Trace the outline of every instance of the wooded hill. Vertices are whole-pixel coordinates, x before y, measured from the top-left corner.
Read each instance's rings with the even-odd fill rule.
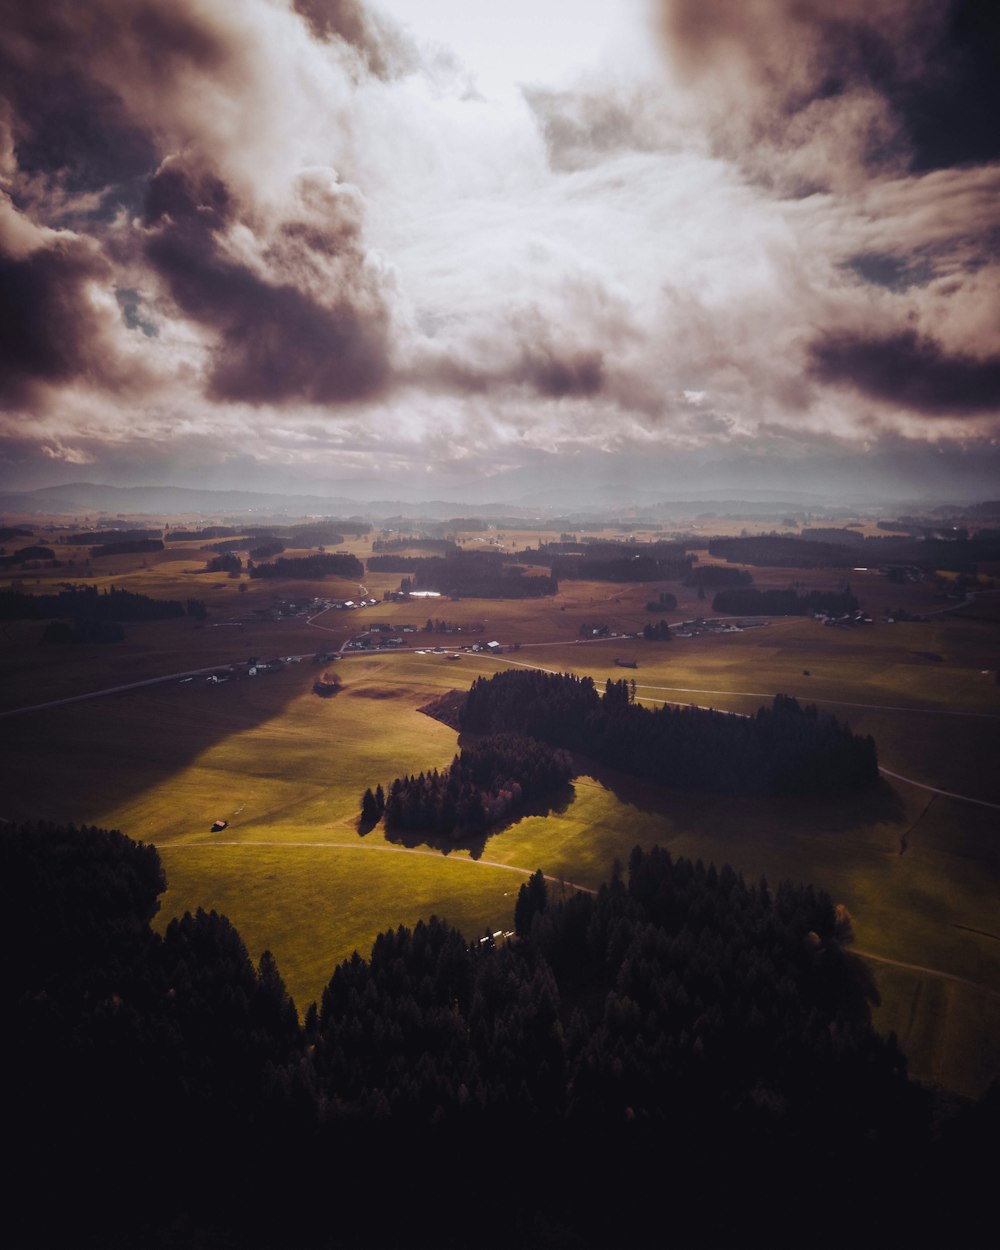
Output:
[[[0,930],[6,951],[2,1095],[10,1152],[2,1229],[12,1250],[70,1245],[91,1250],[293,1247],[297,1250],[398,1247],[575,1248],[756,1245],[791,1247],[978,1245],[989,1224],[1000,1090],[936,1133],[929,1097],[908,1081],[896,1043],[872,1032],[865,967],[843,949],[844,928],[829,897],[807,885],[748,883],[731,871],[641,850],[597,892],[555,901],[537,872],[518,894],[516,941],[471,943],[440,919],[385,931],[366,960],[357,954],[339,966],[301,1026],[269,953],[255,966],[226,918],[202,911],[171,921],[162,937],[149,928],[165,883],[156,850],[99,829],[9,826],[0,830]]]

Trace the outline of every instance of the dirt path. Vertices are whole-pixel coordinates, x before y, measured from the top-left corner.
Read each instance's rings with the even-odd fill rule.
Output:
[[[219,848],[265,847],[274,848],[288,847],[348,850],[429,856],[437,859],[448,858],[450,862],[508,870],[529,877],[533,875],[534,870],[494,861],[461,857],[444,856],[442,852],[434,850],[393,846],[378,843],[274,840],[228,840],[197,843],[167,844],[158,849],[168,853],[189,850],[213,850]],[[546,881],[581,892],[595,895],[597,890],[557,877],[543,874]]]
[[[937,977],[984,993],[992,997],[1000,999],[1000,991],[962,977],[939,970],[878,955],[872,952],[849,946],[848,951],[873,962],[924,975]]]
[[[427,856],[439,859],[444,858],[441,852],[428,849],[399,847],[373,843],[263,840],[243,841],[226,840],[206,843],[168,844],[159,849],[166,853],[207,850],[264,847],[273,848],[290,847],[302,849],[329,849]],[[849,947],[848,950],[869,961],[924,975],[937,977],[1000,998],[1000,991],[944,971],[893,959],[867,950]],[[533,876],[533,870],[494,861],[461,857],[449,858],[451,862],[506,870],[528,877]],[[547,882],[593,895],[597,893],[594,889],[548,874],[543,874]]]

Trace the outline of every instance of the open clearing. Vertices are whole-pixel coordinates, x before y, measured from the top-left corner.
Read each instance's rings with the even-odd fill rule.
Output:
[[[949,974],[960,982],[879,962],[871,964],[882,999],[875,1021],[900,1036],[915,1075],[975,1095],[1000,1071],[1000,998],[998,915],[1000,836],[997,813],[895,781],[862,798],[811,803],[675,794],[613,775],[580,776],[565,810],[521,821],[489,840],[480,864],[462,850],[449,855],[366,852],[387,845],[379,828],[360,840],[355,826],[363,788],[451,762],[456,734],[416,710],[432,698],[512,662],[636,681],[639,699],[688,701],[748,713],[777,690],[818,702],[877,739],[882,765],[925,784],[1000,803],[1000,701],[996,684],[997,626],[988,613],[943,615],[925,623],[836,630],[807,619],[775,620],[761,629],[654,644],[635,639],[577,642],[582,622],[634,633],[650,618],[643,604],[674,582],[633,587],[565,581],[555,600],[392,603],[360,612],[223,626],[227,618],[271,603],[273,588],[194,573],[204,555],[186,549],[143,567],[123,556],[100,579],[162,597],[203,597],[213,614],[205,628],[184,620],[126,626],[126,643],[116,647],[40,648],[37,622],[6,623],[0,647],[4,710],[255,655],[294,655],[332,648],[373,620],[422,626],[428,615],[486,624],[486,637],[522,647],[502,658],[464,653],[460,661],[411,651],[347,657],[336,666],[344,690],[324,701],[310,691],[321,669],[305,662],[251,681],[170,683],[0,720],[8,777],[0,816],[106,824],[158,845],[170,883],[158,922],[198,905],[228,913],[255,956],[271,948],[300,1008],[319,995],[336,961],[368,946],[379,929],[438,913],[474,937],[511,927],[514,898],[525,870],[595,888],[635,845],[665,845],[675,854],[731,863],[746,876],[814,881],[853,913],[857,946],[883,959]],[[355,595],[357,585],[332,581],[282,588],[283,593]],[[876,610],[901,587],[859,585],[854,588]],[[705,610],[690,592],[681,592],[674,622]],[[456,637],[416,633],[410,647],[456,645]],[[369,580],[373,595],[397,585],[397,574]],[[637,671],[616,668],[615,657],[638,659]],[[208,832],[217,817],[230,821],[223,836]],[[843,579],[827,570],[820,580],[830,588]]]

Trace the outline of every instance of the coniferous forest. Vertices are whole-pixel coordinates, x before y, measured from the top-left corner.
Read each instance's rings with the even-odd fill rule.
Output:
[[[809,794],[861,788],[878,779],[877,753],[873,739],[854,735],[846,724],[782,694],[749,717],[696,708],[663,706],[654,710],[633,702],[633,688],[626,680],[608,681],[602,698],[591,678],[518,669],[476,679],[466,697],[460,719],[461,730],[474,733],[529,732],[542,741],[583,754],[607,766],[674,788],[729,794]]]
[[[460,845],[476,839],[523,813],[528,806],[566,784],[575,772],[569,753],[520,734],[505,733],[490,736],[462,748],[447,768],[393,780],[384,803],[386,831],[391,836],[402,831],[429,836],[431,840],[444,845]],[[362,823],[371,826],[373,810],[364,811],[368,791],[362,803]]]
[[[0,830],[0,881],[7,995],[3,1104],[9,1155],[3,1232],[8,1246],[136,1247],[494,1247],[979,1245],[990,1198],[1000,1089],[938,1123],[930,1095],[910,1082],[894,1040],[877,1037],[869,1020],[870,985],[861,962],[845,950],[832,901],[809,886],[745,881],[734,872],[638,849],[598,892],[556,901],[539,872],[522,887],[515,910],[517,938],[500,946],[466,939],[440,919],[384,932],[366,959],[356,954],[334,970],[320,1001],[299,1019],[269,953],[255,966],[226,918],[202,911],[172,921],[161,936],[150,928],[165,883],[156,850],[102,829],[31,825]]]

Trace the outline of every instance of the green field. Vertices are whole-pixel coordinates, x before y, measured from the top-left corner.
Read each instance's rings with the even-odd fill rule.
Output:
[[[271,948],[301,1009],[319,995],[335,961],[368,947],[378,930],[436,912],[469,936],[511,927],[514,898],[526,870],[594,888],[635,845],[666,845],[676,854],[730,863],[746,876],[811,880],[851,910],[857,947],[869,953],[881,1001],[875,1020],[900,1036],[916,1076],[974,1095],[1000,1071],[1000,812],[894,781],[857,800],[799,802],[678,794],[612,775],[582,775],[564,811],[522,820],[489,840],[481,859],[392,848],[378,829],[360,839],[356,826],[360,792],[404,772],[446,766],[456,749],[456,734],[417,711],[431,697],[512,663],[636,680],[639,699],[689,702],[747,713],[778,690],[816,701],[877,738],[882,765],[918,781],[1000,804],[1000,688],[996,685],[997,625],[987,616],[941,615],[927,622],[837,630],[803,619],[776,621],[761,629],[652,644],[636,639],[577,642],[580,623],[595,621],[622,632],[642,629],[645,601],[673,583],[623,587],[566,581],[555,600],[391,603],[360,613],[227,626],[222,621],[272,601],[273,584],[236,582],[195,572],[204,555],[185,549],[148,562],[118,556],[103,581],[163,597],[205,597],[213,614],[206,628],[185,620],[126,626],[127,641],[118,647],[41,648],[38,622],[9,623],[3,630],[0,660],[4,708],[15,709],[146,678],[261,655],[292,655],[332,648],[370,619],[422,625],[428,615],[486,624],[486,637],[521,646],[501,659],[469,654],[454,662],[413,649],[455,642],[454,637],[411,635],[407,653],[346,657],[337,667],[344,689],[326,701],[310,692],[318,669],[306,661],[260,678],[221,685],[178,681],[0,719],[8,777],[0,816],[106,824],[159,846],[169,880],[159,923],[190,907],[216,908],[231,916],[254,955]],[[356,594],[355,584],[281,586],[282,593]],[[673,622],[706,610],[685,590]],[[880,580],[870,593],[874,610],[897,589]],[[399,583],[396,574],[368,583],[374,595]],[[615,667],[615,657],[638,659],[635,672]],[[209,833],[216,818],[231,822],[223,835]]]

